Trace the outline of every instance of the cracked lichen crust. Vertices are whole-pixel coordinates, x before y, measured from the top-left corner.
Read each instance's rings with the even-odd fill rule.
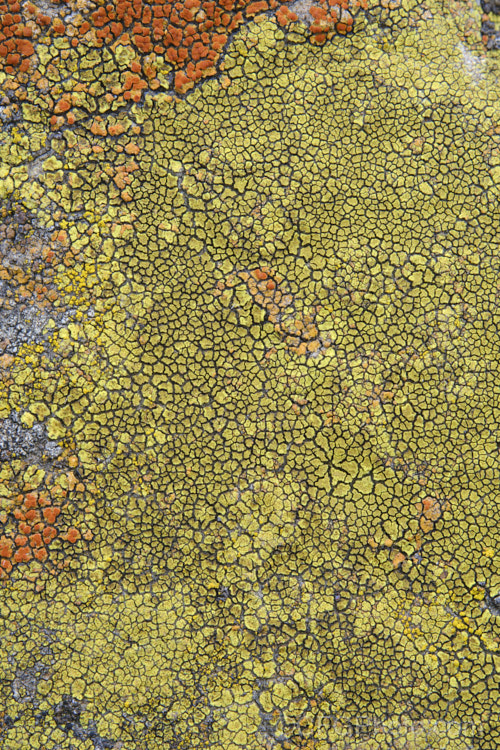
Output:
[[[50,549],[58,574],[14,566],[0,593],[3,622],[0,735],[4,750],[200,748],[388,750],[399,747],[494,750],[499,744],[498,705],[500,564],[495,479],[499,469],[498,234],[500,167],[497,64],[457,38],[455,18],[431,4],[395,11],[392,31],[367,23],[350,36],[311,46],[305,26],[287,30],[268,17],[242,28],[226,50],[224,78],[207,81],[180,100],[158,95],[131,106],[116,137],[91,122],[65,134],[66,144],[47,168],[50,196],[70,217],[67,228],[75,258],[58,264],[54,277],[61,300],[79,309],[69,326],[52,321],[48,343],[15,351],[2,392],[5,416],[19,411],[21,423],[59,445],[72,477],[60,471],[61,530]],[[4,501],[9,513],[34,511],[22,498]]]

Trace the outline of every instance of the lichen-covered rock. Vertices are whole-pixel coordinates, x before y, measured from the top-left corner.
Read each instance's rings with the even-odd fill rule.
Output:
[[[5,750],[190,749],[291,749],[498,748],[500,541],[496,526],[499,459],[498,317],[500,136],[497,51],[488,51],[478,5],[409,2],[292,4],[192,4],[169,5],[10,4],[0,27],[9,45],[2,72],[2,226],[0,397],[0,612],[2,616],[0,743]],[[214,64],[192,68],[193,58]]]

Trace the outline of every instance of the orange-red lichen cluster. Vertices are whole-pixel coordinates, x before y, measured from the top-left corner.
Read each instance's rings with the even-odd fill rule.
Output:
[[[31,40],[33,33],[32,28],[26,24],[21,13],[21,4],[16,0],[6,0],[0,3],[0,58],[3,62],[7,73],[12,74],[17,67],[22,72],[26,72],[30,65],[30,59],[34,52],[33,44]]]
[[[276,0],[185,0],[174,2],[135,0],[113,0],[89,12],[84,10],[67,25],[65,19],[66,8],[60,15],[48,16],[32,3],[4,0],[0,14],[0,65],[9,73],[34,71],[35,66],[30,65],[30,60],[36,61],[36,43],[39,38],[48,39],[66,34],[75,48],[82,44],[87,48],[107,46],[114,52],[117,46],[129,47],[134,55],[120,84],[113,87],[116,91],[108,92],[109,96],[123,96],[123,100],[140,101],[145,89],[155,90],[162,85],[156,76],[163,59],[175,68],[171,88],[182,94],[202,79],[215,74],[217,63],[230,35],[244,23],[263,13],[274,12],[280,25],[285,26],[298,19],[287,5]],[[310,11],[313,21],[311,28],[311,41],[321,44],[335,32],[344,34],[352,30],[353,18],[347,6],[362,5],[366,0],[320,0]],[[66,92],[56,101],[54,115],[66,114],[74,105],[73,93]]]
[[[0,68],[10,75],[17,73],[25,73],[34,68],[32,64],[36,51],[36,44],[40,37],[44,36],[48,33],[53,36],[60,36],[66,33],[66,26],[58,15],[49,15],[32,2],[23,0],[1,0],[0,5]],[[59,4],[63,13],[67,11],[65,7],[67,0],[52,0],[54,11]]]
[[[21,493],[3,503],[4,508],[0,513],[0,522],[3,527],[3,532],[0,536],[0,580],[7,578],[15,565],[36,560],[42,563],[48,561],[50,544],[58,537],[73,544],[82,536],[77,528],[69,526],[63,534],[58,526],[67,491],[56,486],[51,493],[47,490],[37,490]],[[70,487],[74,478],[73,472],[68,472]]]
[[[336,32],[342,34],[346,34],[352,31],[354,20],[352,15],[349,10],[349,4],[348,0],[318,0],[318,3],[310,8],[310,14],[313,18],[313,22],[310,27],[311,37],[312,42],[319,45],[323,44]]]
[[[246,21],[263,12],[279,9],[280,23],[285,21],[287,11],[275,0],[184,0],[180,2],[145,2],[141,0],[116,0],[102,6],[85,19],[79,29],[80,35],[94,36],[97,46],[112,45],[118,40],[123,45],[131,44],[142,57],[154,54],[163,56],[175,66],[174,89],[179,92],[185,91],[198,81],[216,72],[216,63],[231,33]],[[155,72],[151,64],[141,59],[132,63],[128,84],[130,93],[129,98],[140,97],[140,92],[154,76]],[[78,46],[78,38],[72,43]]]
[[[276,14],[276,18],[278,22],[281,26],[286,26],[292,22],[297,21],[298,17],[287,5],[282,5],[277,8]]]
[[[58,506],[53,506],[50,499],[35,492],[31,492],[18,498],[21,504],[13,509],[13,515],[16,520],[17,527],[15,535],[10,537],[3,534],[0,538],[0,576],[11,572],[13,565],[24,562],[28,562],[34,558],[40,561],[45,561],[48,556],[47,548],[56,537],[58,532],[54,525],[62,509]],[[7,522],[7,513],[3,512],[1,519]]]
[[[288,349],[296,355],[310,355],[317,354],[330,346],[331,342],[327,337],[323,338],[320,334],[316,324],[316,309],[307,312],[296,313],[293,296],[285,291],[283,287],[284,278],[267,267],[263,267],[248,271],[242,271],[230,276],[223,282],[219,282],[215,291],[217,297],[225,290],[234,287],[241,281],[245,283],[250,294],[256,304],[265,310],[268,320],[274,324],[275,330],[284,341]]]

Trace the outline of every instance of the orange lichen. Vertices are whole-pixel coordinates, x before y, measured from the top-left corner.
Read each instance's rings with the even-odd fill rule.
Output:
[[[419,552],[422,548],[425,540],[425,535],[433,531],[438,520],[442,518],[444,512],[450,509],[450,504],[448,500],[441,500],[437,497],[428,495],[416,504],[416,512],[419,519],[419,530],[415,533],[406,536],[407,541],[413,542],[415,552]],[[368,538],[368,543],[372,550],[378,550],[385,546],[390,552],[390,558],[395,568],[397,568],[409,557],[399,550],[395,551],[390,549],[397,543],[388,537],[383,538],[377,542],[373,536]],[[418,557],[412,559],[418,561]]]
[[[12,540],[2,536],[0,539],[0,557],[4,558],[8,558],[12,557],[13,551],[13,544]]]
[[[392,561],[394,568],[396,568],[400,566],[406,559],[406,555],[402,552],[398,552],[393,556]]]
[[[51,526],[45,526],[42,533],[45,544],[49,544],[57,535],[57,532],[55,528]]]
[[[116,0],[100,7],[83,20],[78,29],[77,45],[79,38],[91,41],[98,47],[117,43],[130,45],[141,58],[132,62],[124,84],[125,98],[139,101],[144,87],[157,88],[156,67],[146,56],[156,55],[165,56],[176,68],[173,82],[175,90],[181,93],[203,78],[215,74],[215,65],[231,33],[243,23],[258,13],[276,9],[278,5],[277,0],[259,0],[255,2],[228,0],[185,0],[181,2],[145,2],[141,0]],[[282,9],[279,17],[284,18]]]
[[[285,26],[298,19],[297,15],[292,11],[285,5],[281,5],[276,12],[276,18],[278,22],[281,26]]]
[[[28,546],[24,546],[17,549],[14,555],[13,560],[15,563],[28,562],[32,559],[32,553]]]
[[[25,24],[20,14],[21,6],[17,0],[7,0],[0,4],[0,58],[7,73],[12,74],[17,67],[21,72],[26,72],[30,65],[30,59],[34,52],[34,48],[30,39],[32,35],[32,29]]]
[[[40,533],[36,533],[31,535],[30,534],[29,541],[30,547],[35,548],[37,548],[43,546],[44,542],[43,543],[42,537]]]
[[[217,297],[226,289],[235,287],[240,280],[244,282],[255,303],[265,310],[268,320],[274,324],[275,330],[284,341],[288,349],[295,354],[305,356],[316,354],[329,347],[331,343],[329,338],[321,336],[316,324],[317,309],[313,308],[308,312],[296,313],[293,296],[285,291],[283,278],[265,266],[251,271],[243,271],[231,276],[224,282],[219,282],[214,293]]]
[[[427,533],[433,530],[436,522],[441,518],[444,511],[450,508],[448,501],[441,501],[435,497],[427,496],[423,498],[422,502],[418,504],[417,509],[420,515],[419,525],[422,532]]]
[[[31,492],[26,495],[24,502],[25,507],[28,509],[33,509],[37,507],[38,503],[38,493],[35,493]]]
[[[310,27],[311,35],[311,41],[316,44],[322,44],[336,32],[341,34],[345,34],[352,31],[354,20],[352,15],[348,9],[349,5],[347,0],[319,0],[318,4],[311,7],[310,13],[314,20]]]
[[[274,12],[278,23],[284,27],[297,20],[297,16],[286,4],[273,0],[183,0],[179,2],[166,2],[162,0],[113,0],[67,21],[65,17],[69,10],[63,6],[57,15],[51,16],[41,13],[33,3],[21,4],[16,0],[5,0],[0,6],[0,65],[9,73],[34,73],[33,80],[48,93],[52,84],[37,72],[35,66],[37,41],[70,34],[72,47],[110,47],[113,51],[118,45],[127,47],[135,54],[119,83],[114,84],[109,94],[111,99],[120,96],[125,101],[139,102],[145,89],[157,90],[162,84],[156,74],[166,58],[174,67],[170,84],[177,93],[184,93],[199,81],[216,73],[221,54],[231,34],[258,14]],[[320,0],[312,9],[311,42],[321,44],[335,32],[345,34],[352,30],[353,17],[348,9],[363,6],[364,0]],[[53,114],[50,122],[53,129],[76,122],[76,118],[69,110],[79,102],[75,91],[61,94],[59,88],[52,100]],[[93,94],[91,85],[87,93]]]
[[[64,501],[71,485],[76,492],[85,487],[71,471],[45,474],[44,480],[37,489],[31,489],[30,482],[22,479],[25,475],[24,467],[17,479],[13,477],[5,486],[10,488],[10,494],[3,497],[3,509],[0,515],[0,529],[3,533],[0,537],[0,580],[5,580],[16,566],[34,560],[44,563],[48,571],[54,570],[54,565],[50,556],[50,545],[58,537],[72,544],[82,537],[81,532],[73,526],[66,527],[64,523],[64,509],[67,505]],[[42,568],[37,571],[30,571],[29,576],[38,576]],[[75,469],[75,456],[71,462]],[[23,491],[19,492],[20,486]]]
[[[47,550],[43,547],[37,549],[35,549],[34,554],[35,558],[39,561],[44,561],[48,558],[48,554]]]
[[[81,535],[78,529],[71,527],[68,531],[65,537],[70,543],[74,543],[79,539],[81,538]]]

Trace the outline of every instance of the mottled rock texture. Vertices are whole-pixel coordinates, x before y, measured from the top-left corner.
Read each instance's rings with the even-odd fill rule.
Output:
[[[496,750],[499,746],[500,535],[498,522],[500,388],[499,283],[500,128],[495,16],[471,2],[293,2],[128,2],[6,2],[0,8],[1,227],[0,310],[0,745],[3,750],[201,750],[387,750],[396,748]]]

